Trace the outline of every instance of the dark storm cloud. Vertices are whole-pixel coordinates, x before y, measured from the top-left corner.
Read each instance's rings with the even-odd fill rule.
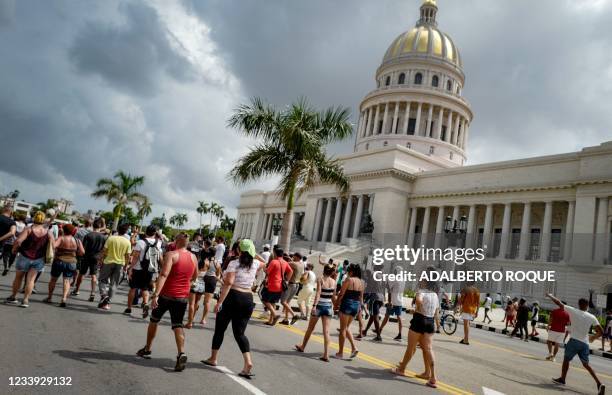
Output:
[[[590,0],[561,1],[557,0],[537,1],[439,0],[439,28],[452,36],[462,52],[467,77],[465,95],[472,105],[475,115],[468,154],[474,162],[518,158],[573,150],[612,138],[606,108],[612,85],[612,24],[612,8],[609,2]],[[354,114],[361,98],[374,87],[373,76],[387,47],[398,34],[414,26],[421,1],[390,0],[382,2],[367,0],[343,1],[312,0],[308,2],[219,0],[193,1],[185,0],[212,28],[213,36],[226,53],[233,70],[241,80],[248,94],[266,97],[276,103],[286,103],[303,94],[307,95],[319,106],[338,104],[349,106]],[[350,152],[353,142],[348,142],[337,151]]]
[[[126,89],[140,94],[151,95],[157,87],[159,78],[158,73],[164,71],[181,80],[188,80],[192,75],[191,67],[187,61],[172,49],[155,10],[147,5],[129,3],[120,5],[120,9],[125,16],[126,20],[125,24],[118,25],[106,22],[91,22],[82,27],[70,51],[70,57],[81,72],[98,74],[119,89]]]

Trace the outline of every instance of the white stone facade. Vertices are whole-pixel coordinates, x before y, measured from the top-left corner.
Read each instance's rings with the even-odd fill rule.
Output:
[[[421,8],[421,17],[416,28],[400,35],[391,45],[376,73],[377,88],[364,98],[359,109],[359,122],[355,129],[355,152],[342,157],[344,169],[351,181],[350,196],[340,196],[335,188],[327,185],[318,185],[296,202],[296,237],[317,246],[321,243],[350,244],[359,239],[362,221],[369,213],[374,225],[373,242],[407,244],[411,246],[443,246],[446,223],[463,222],[466,233],[462,237],[466,246],[487,246],[487,265],[493,270],[557,270],[558,281],[553,284],[508,283],[480,284],[482,290],[542,300],[546,292],[553,292],[574,304],[578,297],[589,297],[589,289],[595,294],[609,294],[608,307],[612,307],[611,199],[612,195],[612,141],[571,153],[469,166],[465,166],[469,129],[473,116],[469,103],[461,95],[464,79],[459,52],[449,36],[437,30],[435,1],[425,1]],[[273,218],[284,214],[285,205],[273,192],[251,191],[242,195],[238,211],[237,236],[251,238],[260,243],[271,240]],[[434,76],[438,78],[436,87],[432,82]]]

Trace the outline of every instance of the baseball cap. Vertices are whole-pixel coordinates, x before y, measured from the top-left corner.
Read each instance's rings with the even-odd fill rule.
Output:
[[[253,243],[250,239],[244,239],[240,241],[239,247],[240,251],[248,253],[253,259],[256,255],[256,251],[255,247]]]

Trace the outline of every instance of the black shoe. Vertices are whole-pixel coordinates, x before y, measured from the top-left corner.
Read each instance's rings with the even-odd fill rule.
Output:
[[[74,289],[71,293],[72,296],[77,296],[79,295],[79,291],[75,290]]]
[[[564,380],[561,378],[554,378],[552,379],[553,383],[563,385],[565,385],[565,380]]]
[[[289,321],[285,319],[286,320],[281,321],[280,324],[283,325],[289,325]]]
[[[146,350],[146,347],[143,347],[143,348],[137,351],[137,355],[145,359],[150,359],[151,357],[151,352],[150,350]]]
[[[64,307],[68,307],[67,306],[65,302],[61,302],[59,305],[59,307],[66,308]]]
[[[130,315],[132,311],[131,310],[130,308],[126,308],[123,313],[125,315]]]
[[[87,300],[90,302],[94,302],[95,298],[95,297],[94,295],[90,295],[89,299]]]
[[[401,341],[402,339],[401,334],[399,334],[392,340]]]
[[[107,305],[109,304],[109,299],[108,297],[104,297],[98,305],[98,308],[103,308]]]
[[[8,269],[4,269],[2,273],[2,276],[6,276],[7,275],[9,271]]]
[[[299,317],[295,315],[294,315],[291,320],[290,323],[292,325],[294,325],[299,319]]]
[[[372,339],[372,340],[376,342],[382,342],[382,340],[383,340],[381,336],[377,336]]]
[[[142,309],[142,318],[145,319],[149,316],[149,306],[145,304],[143,304]]]
[[[600,384],[598,388],[598,395],[605,395],[605,385],[601,384]]]
[[[187,357],[184,353],[180,353],[177,357],[176,365],[175,366],[174,370],[178,372],[183,371],[185,368],[187,361]]]
[[[18,300],[14,297],[9,297],[5,299],[5,303],[7,304],[11,304],[15,305],[19,304]]]

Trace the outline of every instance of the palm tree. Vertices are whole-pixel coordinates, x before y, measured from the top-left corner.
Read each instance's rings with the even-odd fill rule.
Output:
[[[199,223],[200,233],[202,230],[202,216],[209,213],[210,209],[209,204],[203,201],[199,201],[196,210],[200,217],[200,225]]]
[[[219,207],[219,206],[217,203],[213,202],[211,203],[210,204],[208,213],[210,214],[209,230],[210,229],[212,229],[212,223],[213,217],[217,211]]]
[[[20,191],[16,189],[9,194],[9,198],[16,200],[20,194]]]
[[[223,218],[224,214],[225,214],[223,210],[224,208],[223,206],[219,205],[217,205],[213,213],[215,217],[215,228],[217,228],[217,224],[220,219]]]
[[[96,184],[97,189],[90,195],[95,198],[106,198],[108,202],[114,203],[113,216],[113,230],[117,229],[119,220],[126,206],[132,203],[141,204],[147,197],[136,190],[144,183],[144,176],[133,176],[123,171],[119,171],[111,178],[103,178],[98,180]]]
[[[236,220],[226,215],[224,215],[220,222],[220,227],[225,230],[232,231],[234,230]]]
[[[38,209],[41,211],[46,213],[49,209],[55,209],[57,206],[57,201],[53,199],[47,199],[46,202],[41,202],[37,203]]]
[[[138,208],[137,215],[140,220],[141,224],[141,229],[142,227],[142,223],[145,217],[146,217],[152,213],[152,205],[150,201],[146,196],[145,199],[137,205]]]
[[[249,105],[240,105],[229,120],[228,125],[240,131],[243,135],[262,140],[251,151],[237,161],[229,176],[236,184],[242,184],[273,175],[282,176],[277,190],[281,198],[286,201],[286,214],[283,220],[280,243],[285,250],[289,250],[294,218],[293,212],[295,199],[318,183],[334,184],[344,194],[349,190],[350,184],[339,161],[327,155],[325,148],[327,144],[345,139],[352,134],[352,126],[349,121],[349,110],[345,108],[329,108],[323,111],[315,111],[305,99],[300,99],[282,111],[278,111],[258,98],[254,98]]]
[[[184,224],[188,221],[188,217],[187,214],[183,213],[177,213],[170,218],[169,222],[172,224],[177,226],[179,230],[181,229]]]

